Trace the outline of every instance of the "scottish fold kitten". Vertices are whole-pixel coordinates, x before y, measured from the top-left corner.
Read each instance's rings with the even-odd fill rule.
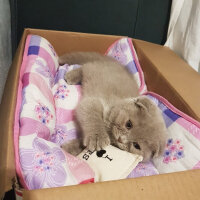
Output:
[[[151,100],[144,96],[139,96],[139,89],[132,75],[127,71],[125,67],[110,57],[101,55],[93,52],[80,52],[76,53],[67,54],[59,58],[59,64],[78,64],[82,65],[81,67],[73,70],[66,73],[65,78],[68,84],[82,84],[82,98],[76,109],[75,114],[81,133],[81,138],[62,145],[62,148],[74,155],[79,154],[85,147],[91,150],[99,150],[110,144],[116,146],[121,149],[133,153],[138,154],[143,156],[143,161],[147,161],[162,154],[165,145],[166,137],[166,127],[161,112]]]

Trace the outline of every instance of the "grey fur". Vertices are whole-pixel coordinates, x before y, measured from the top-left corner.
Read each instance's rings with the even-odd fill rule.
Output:
[[[136,82],[131,74],[126,69],[126,68],[113,59],[109,57],[94,53],[87,52],[87,53],[80,52],[78,53],[67,54],[59,58],[60,64],[81,64],[82,67],[66,73],[65,78],[68,84],[76,84],[81,82],[83,95],[81,100],[75,112],[78,123],[80,127],[81,133],[83,139],[73,141],[62,146],[65,150],[76,155],[85,147],[91,150],[99,150],[110,144],[132,153],[136,153],[142,155],[144,159],[143,161],[147,161],[153,157],[161,155],[164,149],[166,138],[166,129],[161,112],[151,100],[144,96],[140,96]],[[129,120],[132,122],[133,127],[126,127]],[[133,145],[139,145],[140,149],[136,146]]]

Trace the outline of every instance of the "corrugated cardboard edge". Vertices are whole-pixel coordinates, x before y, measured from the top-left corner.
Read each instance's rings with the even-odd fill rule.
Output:
[[[164,97],[172,104],[178,109],[192,117],[198,121],[200,121],[200,108],[199,104],[200,100],[200,92],[198,92],[200,87],[200,74],[193,69],[182,59],[172,51],[169,48],[154,44],[138,40],[133,40],[134,46],[136,49],[139,60],[144,72],[145,81],[147,85],[149,91],[155,92]]]
[[[200,191],[199,190],[199,179],[200,171],[192,170],[194,171],[182,172],[170,174],[157,175],[149,177],[144,177],[117,181],[105,182],[90,184],[73,186],[69,186],[58,188],[47,189],[27,191],[23,191],[23,196],[24,200],[55,200],[57,199],[62,200],[66,199],[75,200],[120,200],[168,200],[199,200]]]

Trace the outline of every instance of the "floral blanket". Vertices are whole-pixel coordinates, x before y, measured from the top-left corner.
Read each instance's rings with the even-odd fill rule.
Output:
[[[15,117],[14,133],[16,168],[19,179],[22,186],[27,189],[36,189],[62,186],[93,182],[95,175],[91,168],[83,161],[63,151],[59,146],[64,142],[77,138],[77,134],[75,126],[73,113],[81,97],[81,85],[68,85],[64,80],[64,74],[69,70],[79,67],[78,65],[67,65],[59,66],[57,54],[50,43],[45,39],[39,36],[33,35],[27,37],[21,68]],[[134,48],[131,39],[127,38],[122,38],[108,48],[106,55],[113,57],[123,64],[130,72],[136,80],[140,90],[140,94],[145,95],[152,99],[161,110],[168,130],[168,140],[166,144],[166,148],[163,156],[148,163],[140,163],[131,173],[128,177],[129,178],[186,170],[196,168],[200,168],[200,124],[196,121],[175,108],[164,98],[154,93],[148,91],[144,79],[143,73],[141,68]]]
[[[27,37],[21,69],[15,120],[15,125],[14,129],[16,164],[17,173],[22,186],[27,189],[36,189],[69,185],[79,184],[83,183],[94,182],[94,171],[83,161],[65,152],[60,148],[60,144],[66,140],[70,140],[76,137],[76,132],[73,120],[73,110],[77,104],[80,96],[80,86],[70,86],[66,85],[64,80],[59,78],[64,74],[61,66],[59,69],[58,58],[53,48],[47,40],[41,37],[34,35],[30,35]]]

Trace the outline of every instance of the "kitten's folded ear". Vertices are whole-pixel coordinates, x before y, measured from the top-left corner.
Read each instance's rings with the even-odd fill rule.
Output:
[[[155,105],[154,104],[148,97],[144,96],[141,96],[137,97],[135,101],[135,105],[142,110],[148,111],[148,112],[152,110],[153,109],[155,109]]]

